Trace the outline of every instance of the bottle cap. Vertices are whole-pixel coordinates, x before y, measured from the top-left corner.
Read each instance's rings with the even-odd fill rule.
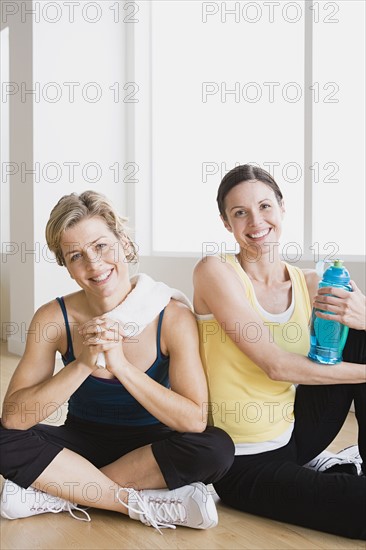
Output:
[[[341,285],[348,285],[350,281],[350,275],[347,269],[343,265],[343,260],[336,259],[333,263],[333,265],[329,266],[326,270],[323,275],[323,281],[330,285],[334,284]]]

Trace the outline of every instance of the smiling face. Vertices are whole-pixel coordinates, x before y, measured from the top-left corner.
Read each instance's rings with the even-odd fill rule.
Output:
[[[108,227],[102,218],[95,216],[84,218],[80,221],[65,231],[62,235],[60,243],[66,267],[70,275],[85,292],[104,298],[112,296],[117,291],[123,290],[129,283],[128,265],[124,251],[125,242],[118,239]]]
[[[282,219],[285,211],[283,201],[279,204],[274,191],[267,185],[257,180],[250,180],[238,184],[229,191],[225,198],[225,209],[226,219],[222,218],[224,225],[234,236],[241,248],[253,249],[253,251],[259,247],[265,251],[269,252],[270,250],[268,243],[278,242],[281,234]]]

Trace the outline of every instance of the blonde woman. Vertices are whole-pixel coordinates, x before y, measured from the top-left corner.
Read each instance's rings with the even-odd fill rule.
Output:
[[[49,248],[79,286],[81,290],[45,304],[37,311],[31,323],[25,352],[12,378],[4,401],[1,431],[1,473],[6,479],[2,495],[2,517],[13,519],[49,512],[69,511],[73,515],[79,505],[115,511],[158,528],[179,525],[203,529],[215,526],[218,522],[215,504],[205,485],[222,477],[233,461],[233,443],[224,431],[206,426],[207,387],[199,355],[197,327],[193,314],[182,299],[170,299],[161,311],[150,310],[152,320],[129,336],[125,335],[128,325],[135,325],[131,305],[144,314],[153,306],[148,302],[160,292],[162,285],[146,278],[129,278],[129,262],[137,260],[135,248],[126,232],[125,219],[120,217],[106,197],[92,190],[78,195],[73,193],[62,198],[52,211],[46,229],[46,236]],[[60,427],[41,423],[68,400],[69,405],[66,423]],[[126,324],[119,323],[107,313],[130,306]],[[62,354],[64,367],[54,375],[56,353]],[[37,341],[32,335],[36,326],[49,337]],[[152,290],[141,303],[141,291],[150,284]]]

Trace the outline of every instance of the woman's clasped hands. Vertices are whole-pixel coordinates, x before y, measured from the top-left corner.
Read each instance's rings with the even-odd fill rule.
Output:
[[[83,338],[83,350],[79,358],[82,362],[86,361],[88,365],[98,368],[97,359],[99,354],[102,353],[105,355],[106,369],[115,374],[116,370],[121,368],[127,361],[123,351],[123,341],[126,336],[121,324],[117,320],[109,318],[106,316],[98,316],[85,323],[78,328],[78,332]]]

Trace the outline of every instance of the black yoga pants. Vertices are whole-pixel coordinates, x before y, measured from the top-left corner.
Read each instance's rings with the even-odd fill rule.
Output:
[[[315,457],[329,445],[342,427],[353,399],[359,428],[358,441],[360,453],[363,460],[363,472],[366,473],[366,383],[359,384],[312,386],[298,386],[295,404],[295,425],[291,440],[287,445],[279,449],[254,455],[236,456],[232,467],[214,486],[222,501],[228,505],[245,512],[351,538],[366,540],[366,476],[355,476],[344,473],[332,473],[318,472],[302,466]],[[343,356],[345,361],[360,363],[366,363],[366,332],[350,330]]]
[[[169,489],[174,489],[198,481],[212,483],[222,477],[232,464],[234,459],[234,446],[230,437],[220,428],[209,427],[202,433],[182,433],[174,431],[162,424],[138,427],[130,427],[103,425],[95,423],[83,422],[69,416],[64,425],[58,426],[39,424],[27,430],[6,429],[0,426],[0,441],[1,445],[0,462],[0,473],[6,478],[25,488],[30,486],[63,448],[69,449],[84,457],[98,468],[111,463],[131,451],[152,443],[152,451]]]

